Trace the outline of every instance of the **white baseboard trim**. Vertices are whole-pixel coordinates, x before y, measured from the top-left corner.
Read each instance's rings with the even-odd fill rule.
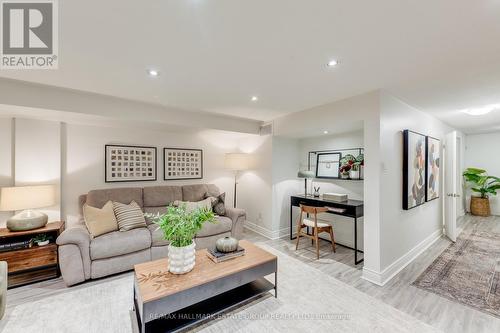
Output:
[[[442,236],[442,230],[440,229],[434,232],[420,243],[380,272],[379,272],[363,267],[362,279],[366,280],[380,286],[383,286],[408,265]]]
[[[261,235],[269,239],[274,240],[286,237],[289,233],[289,227],[278,230],[273,231],[258,225],[254,223],[249,221],[245,221],[245,225],[244,226],[245,228]]]

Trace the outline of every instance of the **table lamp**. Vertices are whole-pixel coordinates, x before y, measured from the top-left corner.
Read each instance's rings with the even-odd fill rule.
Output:
[[[55,203],[55,185],[38,185],[34,186],[4,187],[0,189],[0,211],[17,211],[22,210],[21,212],[13,216],[7,220],[7,228],[12,231],[22,231],[40,228],[46,225],[48,220],[48,216],[41,212],[32,210],[32,209],[53,206]]]
[[[249,167],[249,155],[242,153],[227,153],[225,156],[225,168],[231,170],[235,171],[234,182],[234,208],[236,208],[237,188],[237,177],[238,171],[247,170]]]
[[[299,171],[297,175],[298,178],[304,178],[305,183],[304,188],[304,196],[307,197],[307,179],[312,179],[315,177],[315,173],[314,172],[309,170],[304,170],[306,171]]]

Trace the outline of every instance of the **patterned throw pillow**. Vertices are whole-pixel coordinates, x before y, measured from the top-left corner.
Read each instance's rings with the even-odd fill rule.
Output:
[[[225,192],[217,196],[210,196],[214,199],[212,203],[212,209],[214,213],[220,216],[225,216],[226,212],[225,205]],[[208,193],[206,196],[209,197]]]
[[[133,200],[129,205],[117,202],[113,202],[113,206],[114,212],[118,223],[119,231],[127,231],[136,228],[146,227],[146,223],[144,215],[139,205]]]
[[[181,201],[177,200],[173,202],[173,206],[179,206],[184,205],[186,208],[186,212],[190,213],[191,212],[199,208],[208,209],[208,210],[212,209],[212,204],[213,200],[216,200],[212,197],[197,202]]]

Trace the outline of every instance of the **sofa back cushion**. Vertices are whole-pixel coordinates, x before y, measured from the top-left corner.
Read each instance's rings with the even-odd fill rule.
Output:
[[[101,208],[109,201],[117,202],[125,204],[129,204],[134,200],[142,209],[143,205],[143,188],[118,188],[108,189],[92,190],[88,192],[86,199],[87,204],[93,207]]]
[[[152,186],[150,187],[144,187],[143,191],[144,207],[165,207],[177,200],[182,200],[182,188],[179,186]]]
[[[212,184],[195,184],[193,185],[186,185],[182,186],[182,201],[196,202],[201,201],[205,199],[207,195],[210,196],[217,197],[220,193],[218,187]]]

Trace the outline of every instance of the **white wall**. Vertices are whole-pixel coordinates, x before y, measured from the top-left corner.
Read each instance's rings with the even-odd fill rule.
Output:
[[[238,148],[240,152],[252,154],[252,166],[249,170],[245,171],[239,176],[238,184],[238,202],[237,206],[246,210],[247,216],[247,227],[268,237],[273,238],[272,190],[273,136],[263,136],[261,137],[241,139]]]
[[[263,224],[272,221],[270,204],[271,200],[271,138],[256,135],[215,130],[190,131],[185,134],[181,131],[177,132],[169,132],[129,127],[110,127],[64,123],[35,119],[14,119],[14,131],[11,130],[12,119],[0,117],[0,186],[55,183],[61,190],[61,203],[43,210],[48,213],[50,221],[60,219],[60,212],[70,226],[79,219],[78,196],[92,189],[119,187],[136,187],[162,184],[175,185],[199,183],[215,183],[226,195],[227,206],[232,206],[233,194],[233,172],[224,169],[224,153],[241,151],[254,154],[257,161],[267,161],[257,163],[256,168],[243,173],[240,178],[238,207],[246,209],[249,213],[249,219],[262,218]],[[156,146],[158,150],[157,160],[158,180],[153,182],[105,183],[104,170],[104,144],[123,144]],[[163,181],[162,147],[201,148],[204,152],[204,178],[199,180]],[[267,185],[269,189],[268,197],[254,195]],[[10,212],[0,215],[3,225]],[[10,140],[12,132],[16,133],[13,146]],[[16,156],[12,164],[11,156]]]
[[[301,139],[299,141],[300,164],[302,168],[306,169],[308,164],[308,152],[312,151],[360,148],[364,148],[364,140],[363,129],[355,131],[332,135],[325,135],[317,137]],[[339,180],[313,179],[313,185],[320,188],[320,193],[330,192],[347,194],[350,199],[364,200],[363,186],[363,181]],[[354,248],[354,240],[353,219],[341,216],[326,213],[320,215],[320,219],[330,223],[333,225],[337,242]],[[363,226],[364,228],[363,218],[358,220],[358,248],[363,250]],[[296,210],[294,215],[298,214],[298,210]],[[303,185],[301,188],[303,193]],[[309,187],[308,191],[312,190]]]
[[[407,211],[402,209],[402,171],[403,157],[402,130],[408,129],[438,138],[444,142],[445,135],[453,129],[426,113],[420,111],[387,94],[383,93],[381,97],[381,125],[380,142],[383,167],[382,166],[380,193],[381,201],[381,221],[380,230],[381,252],[381,272],[385,279],[392,269],[397,269],[405,260],[410,259],[413,249],[423,246],[422,242],[434,240],[435,236],[441,234],[443,222],[442,217],[443,191],[442,187],[440,199],[428,202],[423,205]],[[439,174],[443,180],[443,168]]]
[[[61,169],[61,150],[60,123],[53,121],[45,121],[26,119],[15,119],[15,186],[32,185],[51,184],[56,186],[56,204],[51,207],[47,207],[39,210],[48,215],[50,221],[56,221],[61,219],[61,211],[59,190],[61,185],[60,181]]]
[[[374,272],[380,271],[380,194],[380,176],[381,172],[380,143],[380,92],[375,91],[299,112],[275,119],[273,123],[275,136],[288,136],[304,132],[313,132],[320,133],[329,128],[334,132],[341,132],[345,127],[346,122],[350,123],[363,122],[363,145],[365,149],[365,179],[363,183],[364,209],[364,228],[363,232],[364,244],[364,267]]]
[[[12,119],[8,118],[0,118],[0,187],[4,187],[13,186],[14,184],[13,174],[14,170],[12,166],[12,154],[13,156],[12,146],[13,124]],[[12,216],[12,212],[0,212],[0,227],[5,227],[5,220]]]
[[[475,167],[485,169],[491,175],[500,177],[500,157],[497,152],[499,151],[498,145],[500,141],[500,132],[472,135],[467,135],[466,140],[465,163],[465,167]],[[495,196],[491,196],[490,199],[491,210],[493,215],[500,215],[500,195]],[[467,196],[470,198],[470,191]]]
[[[272,176],[272,180],[273,186],[272,191],[273,227],[272,225],[273,234],[273,238],[283,237],[289,235],[290,207],[290,196],[296,194],[303,192],[303,180],[296,177],[299,170],[300,161],[299,140],[291,138],[277,137],[273,137]]]

